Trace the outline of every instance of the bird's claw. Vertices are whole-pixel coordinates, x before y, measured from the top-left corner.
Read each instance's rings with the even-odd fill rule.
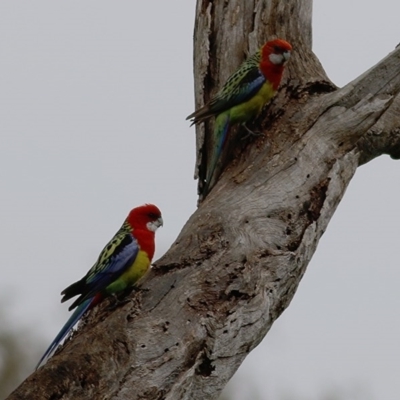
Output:
[[[243,137],[242,136],[242,140],[244,140],[251,136],[262,136],[264,135],[263,132],[255,132],[248,128],[246,124],[242,124],[242,125],[248,133]]]
[[[134,289],[130,287],[126,289],[118,295],[113,293],[110,297],[110,303],[106,308],[107,311],[111,311],[114,310],[119,307],[129,303],[132,300],[129,295],[132,291]]]
[[[131,300],[130,298],[126,298],[121,300],[119,299],[115,296],[112,297],[113,301],[105,308],[105,310],[110,311],[112,311],[119,307],[129,303]]]

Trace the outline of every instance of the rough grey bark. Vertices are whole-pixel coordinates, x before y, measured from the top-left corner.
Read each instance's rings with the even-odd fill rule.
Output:
[[[275,36],[283,37],[292,43],[294,50],[280,93],[255,126],[266,135],[239,142],[232,160],[209,195],[189,220],[171,248],[145,279],[139,291],[131,296],[131,302],[111,312],[106,310],[107,301],[90,314],[84,327],[42,368],[31,375],[8,399],[191,399],[215,399],[249,352],[261,341],[273,323],[289,304],[324,231],[359,164],[385,153],[399,159],[400,123],[399,119],[400,67],[400,48],[344,88],[338,89],[330,82],[311,50],[311,0],[256,0],[250,1],[198,0],[195,37],[195,73],[197,105],[201,104],[245,57],[268,38]],[[199,126],[197,143],[200,150],[205,132]]]

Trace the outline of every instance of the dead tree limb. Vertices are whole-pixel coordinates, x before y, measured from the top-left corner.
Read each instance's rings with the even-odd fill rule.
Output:
[[[103,304],[90,315],[86,325],[42,368],[30,376],[8,399],[188,399],[215,399],[249,352],[262,340],[274,322],[289,304],[324,231],[358,166],[384,153],[399,159],[400,127],[399,113],[400,73],[400,47],[370,70],[340,90],[331,83],[311,50],[311,0],[256,0],[250,1],[198,0],[195,37],[195,76],[197,105],[203,104],[245,57],[268,38],[279,36],[291,42],[294,49],[279,95],[255,124],[266,136],[240,142],[216,185],[187,223],[167,254],[160,259],[130,303],[110,313]],[[198,128],[197,145],[200,152],[209,126]]]

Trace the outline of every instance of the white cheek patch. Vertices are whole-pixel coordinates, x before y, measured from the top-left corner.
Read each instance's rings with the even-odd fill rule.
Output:
[[[277,54],[273,53],[269,55],[269,59],[271,62],[272,63],[276,65],[281,64],[284,62],[284,56],[281,54]]]
[[[159,226],[154,222],[151,221],[147,223],[146,226],[149,231],[156,232],[156,230],[157,230]]]

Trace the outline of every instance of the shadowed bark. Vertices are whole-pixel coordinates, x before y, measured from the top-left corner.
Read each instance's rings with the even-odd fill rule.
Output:
[[[330,82],[311,49],[311,0],[258,0],[248,1],[198,0],[195,33],[195,68],[196,106],[202,105],[246,56],[271,37],[282,37],[293,44],[293,56],[288,64],[279,94],[253,126],[266,136],[239,140],[218,182],[186,224],[170,250],[157,262],[129,303],[111,312],[106,310],[107,300],[90,314],[84,327],[42,368],[31,375],[8,399],[215,399],[247,355],[264,337],[274,322],[289,304],[324,231],[358,166],[382,154],[400,158],[399,94],[400,90],[400,47],[374,67],[342,89],[338,89]],[[198,166],[201,161],[201,153],[210,125],[197,127]]]

